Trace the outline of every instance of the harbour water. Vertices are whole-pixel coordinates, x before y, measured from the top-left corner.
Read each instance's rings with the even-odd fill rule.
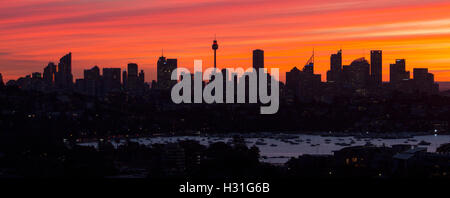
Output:
[[[341,137],[299,134],[289,135],[277,134],[263,137],[247,136],[245,138],[246,146],[256,146],[260,149],[261,161],[272,163],[285,163],[292,157],[296,157],[303,154],[324,155],[331,155],[335,151],[339,150],[345,147],[354,146],[370,145],[383,146],[390,146],[398,144],[408,144],[427,148],[428,152],[435,152],[440,145],[446,143],[450,143],[450,135],[424,135],[405,138],[387,139],[364,137],[364,138],[352,136]],[[140,144],[149,145],[157,143],[172,143],[185,140],[193,140],[197,141],[201,144],[206,145],[217,142],[223,142],[227,143],[232,141],[232,137],[210,136],[166,136],[164,137],[130,138],[130,141],[139,142]],[[97,142],[87,142],[79,144],[86,146],[97,146]],[[114,146],[125,143],[124,139],[117,141],[111,141]]]

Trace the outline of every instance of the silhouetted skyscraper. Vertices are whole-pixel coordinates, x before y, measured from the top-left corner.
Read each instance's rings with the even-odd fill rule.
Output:
[[[56,69],[56,65],[52,62],[51,62],[47,64],[49,65],[44,68],[43,77],[44,82],[48,85],[53,85],[54,81],[55,81]]]
[[[291,90],[297,90],[299,85],[300,76],[302,72],[301,70],[300,70],[296,67],[294,67],[294,68],[287,72],[286,73],[286,87]]]
[[[382,51],[380,50],[372,50],[371,53],[371,60],[370,65],[371,79],[372,79],[374,84],[378,86],[380,86],[382,83]]]
[[[145,82],[145,74],[143,70],[142,69],[139,73],[138,77],[139,81],[140,84],[144,84]]]
[[[336,54],[332,54],[330,57],[330,69],[331,70],[327,71],[327,82],[335,83],[337,82],[341,82],[342,80],[342,50],[339,50]]]
[[[311,72],[311,61],[309,61],[305,66],[302,71],[295,67],[288,72],[286,72],[286,86],[293,94],[298,100],[305,101],[309,101],[311,100],[320,93],[321,78],[321,74],[315,74]]]
[[[434,81],[434,77],[433,74],[429,73],[428,72],[428,68],[414,68],[413,71],[413,78],[414,80],[425,81],[431,80]]]
[[[370,80],[370,65],[366,59],[362,57],[353,61],[350,65],[351,66],[344,66],[343,69],[343,74],[345,83],[352,86],[354,88],[365,88],[368,84]]]
[[[71,68],[72,58],[71,53],[69,53],[61,58],[59,63],[58,65],[58,69],[57,74],[55,79],[55,83],[59,89],[72,89],[73,83],[73,76],[71,72]]]
[[[397,59],[395,64],[390,64],[390,83],[395,84],[401,83],[402,81],[409,80],[410,78],[410,72],[405,70],[406,65],[405,60],[406,59]]]
[[[146,87],[147,89],[147,85],[145,83],[145,75],[144,70],[141,70],[138,75],[138,88],[141,94],[145,89]]]
[[[120,91],[121,85],[121,69],[119,68],[103,68],[103,81],[104,93],[112,92],[115,91],[115,92]]]
[[[129,62],[127,71],[128,73],[127,84],[127,88],[130,90],[136,90],[138,87],[138,65],[135,63],[130,63]]]
[[[258,72],[260,68],[264,68],[264,51],[260,49],[257,49],[253,51],[253,67],[256,71],[257,72]]]
[[[438,84],[434,82],[434,76],[433,74],[428,72],[428,68],[414,68],[413,71],[413,77],[414,87],[417,91],[422,92],[429,93],[433,93],[435,94],[439,92],[439,86]]]
[[[166,59],[166,57],[162,56],[158,59],[157,66],[157,80],[158,88],[161,89],[171,89],[177,82],[177,80],[171,80],[171,76],[173,71],[177,68],[177,59]]]
[[[125,69],[122,73],[122,80],[123,88],[126,89],[127,87],[127,82],[128,81],[127,77],[128,79],[127,72]]]
[[[257,77],[257,87],[259,87],[259,70],[260,68],[264,68],[264,51],[260,49],[255,49],[257,50],[253,50],[253,69],[255,70]],[[258,89],[256,90],[257,94],[259,94],[259,90]],[[248,85],[250,85],[247,82],[246,87]],[[248,93],[246,93],[246,96],[248,96]],[[249,87],[245,88],[248,89]],[[248,80],[247,78],[245,79]],[[248,81],[244,81],[246,82]]]
[[[98,66],[94,66],[94,67],[90,69],[84,70],[84,79],[85,91],[84,91],[87,95],[91,95],[93,96],[98,95],[100,94],[101,86],[101,81],[100,70]]]
[[[332,54],[330,57],[330,70],[335,71],[341,71],[342,69],[342,50],[339,50],[336,54]]]
[[[4,86],[3,78],[1,72],[0,75],[0,86]]]

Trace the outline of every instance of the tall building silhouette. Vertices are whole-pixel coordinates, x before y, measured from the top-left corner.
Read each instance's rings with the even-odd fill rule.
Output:
[[[321,79],[321,74],[314,74],[314,51],[312,55],[308,60],[302,70],[299,70],[296,66],[288,72],[286,72],[286,86],[293,94],[298,100],[305,101],[310,101],[316,96],[320,94],[321,84],[322,84]]]
[[[410,72],[405,69],[406,68],[406,64],[405,59],[397,59],[395,63],[394,64],[390,64],[390,83],[394,85],[410,79]]]
[[[434,81],[434,75],[430,73],[428,73],[428,68],[414,68],[413,71],[413,78],[414,80],[423,81]]]
[[[212,48],[214,51],[214,68],[217,68],[216,61],[216,52],[218,48],[218,44],[216,38],[213,42]]]
[[[127,87],[127,82],[128,81],[127,77],[128,79],[127,72],[125,69],[122,73],[122,84],[124,89],[128,88]]]
[[[157,66],[157,80],[158,88],[161,89],[171,89],[177,82],[177,80],[171,80],[171,75],[173,71],[177,68],[177,59],[166,59],[166,57],[162,56],[158,59]]]
[[[286,72],[286,86],[293,94],[298,100],[303,101],[310,101],[316,96],[320,94],[321,80],[321,75],[312,73],[310,68],[311,64],[307,63],[304,68],[300,71],[296,66],[288,72]]]
[[[58,69],[55,81],[56,86],[60,89],[72,89],[73,83],[73,76],[71,71],[72,61],[72,54],[70,53],[62,57],[58,65]]]
[[[141,70],[138,75],[138,91],[142,94],[143,92],[146,87],[145,80],[145,75],[144,70]]]
[[[100,70],[98,66],[94,66],[93,68],[84,70],[84,92],[88,95],[95,96],[100,94],[101,88],[101,81]]]
[[[330,69],[333,71],[341,71],[342,69],[342,50],[339,50],[336,54],[332,54],[330,57]]]
[[[261,86],[260,85],[259,78],[259,70],[260,68],[264,68],[264,51],[260,49],[255,49],[257,50],[253,50],[253,69],[255,70],[257,77],[257,87]],[[259,88],[257,88],[256,93],[259,94]],[[249,86],[249,83],[247,83],[247,78],[246,80],[246,86]],[[250,87],[246,87],[246,90],[249,90]],[[248,93],[245,94],[248,96]]]
[[[43,78],[44,82],[48,85],[53,85],[53,84],[55,81],[56,69],[57,69],[55,64],[53,62],[49,62],[47,66],[44,69],[43,74]]]
[[[354,88],[366,88],[370,81],[370,65],[367,60],[363,57],[353,61],[349,66],[343,66],[343,74],[345,81],[346,84],[349,85]]]
[[[439,86],[438,84],[434,82],[434,75],[428,72],[428,68],[414,68],[413,71],[413,77],[414,87],[416,91],[428,93],[433,93],[435,94],[439,92]]]
[[[327,82],[334,83],[341,82],[341,78],[342,78],[341,74],[342,70],[342,50],[339,50],[336,54],[332,54],[330,57],[330,69],[331,70],[327,71]]]
[[[382,82],[382,51],[380,50],[372,50],[371,53],[370,72],[371,78],[373,82],[376,86],[381,86]]]
[[[143,70],[141,70],[138,75],[138,79],[140,84],[143,85],[145,82],[145,74]]]
[[[264,51],[260,49],[255,49],[257,50],[253,50],[253,67],[256,71],[257,72],[258,72],[260,68],[264,68]]]
[[[103,78],[102,76],[103,82],[103,91],[104,93],[115,92],[120,91],[121,87],[121,69],[119,68],[103,68]]]
[[[4,86],[3,78],[1,72],[0,75],[0,86]]]
[[[127,69],[128,74],[127,79],[127,88],[130,90],[136,90],[138,87],[138,65],[135,63],[129,63]]]

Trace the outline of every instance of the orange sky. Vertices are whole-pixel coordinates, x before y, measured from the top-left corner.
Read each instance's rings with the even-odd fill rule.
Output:
[[[178,58],[179,66],[193,68],[193,59],[203,59],[204,68],[213,64],[211,45],[215,33],[219,43],[217,67],[250,67],[252,50],[259,48],[264,50],[266,67],[279,67],[281,80],[285,79],[285,72],[296,66],[303,67],[314,47],[316,54],[316,73],[320,73],[325,81],[325,74],[329,67],[329,56],[342,47],[344,64],[348,64],[354,59],[364,56],[369,59],[369,50],[374,49],[383,49],[383,80],[387,81],[389,64],[398,58],[406,58],[408,70],[417,67],[428,67],[438,81],[450,81],[450,2],[438,0],[308,0],[175,0],[14,0],[0,3],[0,70],[5,80],[17,78],[35,71],[42,72],[44,66],[50,61],[58,62],[59,58],[70,51],[73,53],[73,72],[76,78],[82,77],[82,70],[97,65],[101,67],[118,67],[125,68],[128,62],[135,62],[146,71],[146,82],[155,79],[156,60],[164,47],[164,55],[170,58]]]

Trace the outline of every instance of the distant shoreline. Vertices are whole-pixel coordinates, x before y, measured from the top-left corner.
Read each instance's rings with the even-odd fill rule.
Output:
[[[273,138],[276,136],[289,139],[290,136],[301,135],[312,135],[326,137],[354,137],[364,139],[364,138],[381,139],[399,139],[412,138],[416,136],[421,136],[434,135],[435,133],[429,132],[408,132],[386,133],[379,133],[345,132],[300,132],[285,131],[281,132],[241,132],[219,133],[203,133],[199,134],[191,133],[180,133],[176,134],[164,133],[148,135],[148,134],[136,136],[120,136],[122,135],[105,138],[109,141],[113,141],[121,139],[142,138],[172,137],[183,137],[187,136],[196,137],[208,137],[227,138],[231,138],[235,136],[240,136],[244,138]],[[104,138],[99,137],[95,138],[80,138],[76,143],[82,143],[95,142]],[[442,135],[450,135],[450,134],[446,133],[437,133],[435,134]]]

